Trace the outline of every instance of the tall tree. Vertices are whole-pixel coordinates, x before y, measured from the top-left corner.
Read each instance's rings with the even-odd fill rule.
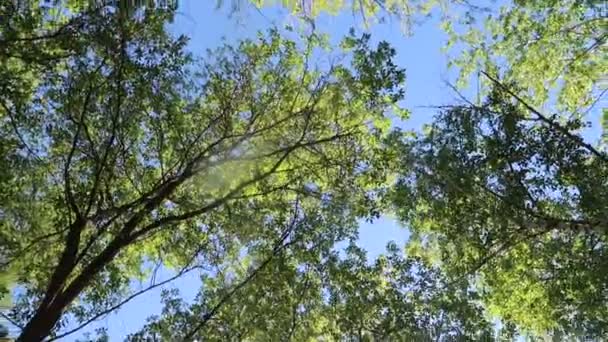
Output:
[[[130,295],[129,281],[150,273],[150,264],[160,263],[179,270],[203,263],[222,264],[222,253],[236,253],[230,245],[264,237],[259,244],[268,244],[278,238],[263,223],[281,218],[299,195],[312,204],[331,200],[342,204],[342,210],[332,213],[336,220],[376,214],[375,200],[390,171],[390,160],[384,157],[382,141],[388,131],[388,112],[403,95],[404,72],[393,64],[394,50],[383,42],[373,49],[368,46],[369,37],[347,39],[346,45],[352,50],[350,68],[334,61],[347,55],[333,52],[328,66],[314,62],[327,48],[316,34],[297,44],[272,31],[256,40],[219,48],[198,65],[184,49],[186,38],[167,35],[164,27],[171,14],[150,9],[135,14],[111,9],[94,12],[75,33],[77,40],[87,38],[87,48],[74,49],[59,67],[45,69],[31,85],[30,100],[19,102],[23,95],[8,93],[1,128],[7,143],[2,146],[20,163],[2,184],[6,200],[2,204],[3,267],[17,269],[17,284],[26,290],[13,308],[12,318],[23,326],[19,341],[35,341],[58,335],[68,322],[87,323],[96,316],[121,305]]]
[[[496,88],[482,106],[464,105],[445,109],[421,139],[404,142],[404,172],[395,195],[397,209],[415,233],[410,244],[411,252],[423,255],[440,264],[453,279],[469,278],[478,287],[488,308],[506,322],[511,322],[524,330],[540,333],[550,331],[580,336],[602,337],[608,333],[606,299],[608,281],[606,263],[607,244],[608,156],[581,137],[580,130],[587,124],[575,116],[563,121],[558,115],[543,114],[519,97],[513,85],[508,86],[495,80]]]
[[[607,92],[602,80],[606,73],[606,14],[598,1],[516,1],[501,7],[498,14],[490,13],[481,28],[473,15],[464,15],[465,30],[458,31],[458,22],[447,22],[444,27],[451,37],[450,44],[463,43],[464,51],[453,63],[460,68],[462,81],[475,72],[491,94],[483,104],[468,100],[465,105],[444,109],[426,136],[411,147],[413,155],[407,162],[415,171],[406,178],[398,202],[404,207],[403,216],[419,234],[412,244],[412,248],[426,247],[456,277],[470,275],[484,289],[486,305],[506,322],[512,322],[523,330],[573,336],[606,336],[604,245],[606,237],[605,198],[607,193],[605,140],[598,143],[584,137],[589,117],[596,119],[597,108]]]

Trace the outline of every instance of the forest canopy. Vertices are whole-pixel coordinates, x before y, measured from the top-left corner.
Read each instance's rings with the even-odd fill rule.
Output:
[[[595,139],[587,132],[608,125],[608,112],[603,101],[606,92],[608,21],[605,3],[579,0],[517,1],[489,5],[460,1],[238,1],[217,3],[243,13],[279,5],[301,20],[290,26],[272,26],[249,38],[226,41],[203,54],[192,51],[191,37],[171,29],[183,9],[177,1],[73,1],[41,3],[7,2],[0,4],[0,227],[0,323],[16,341],[49,341],[79,338],[96,341],[120,338],[130,341],[481,341],[553,338],[557,340],[601,339],[608,337],[608,155],[605,136]],[[458,100],[432,108],[436,113],[421,130],[402,127],[409,120],[407,77],[394,45],[374,36],[374,26],[389,19],[398,21],[414,36],[420,21],[433,16],[441,23],[448,63],[458,77],[450,87]],[[143,312],[149,319],[127,336],[115,336],[95,322],[117,314],[134,300],[159,289],[162,293],[161,312]],[[358,235],[362,221],[373,225],[379,217],[395,218],[410,236],[404,246],[391,241],[378,257],[370,257]],[[320,15],[350,13],[364,21],[366,32],[353,28],[346,37],[334,37],[313,24]],[[187,300],[174,281],[188,275],[199,293]],[[470,83],[479,84],[472,99]]]

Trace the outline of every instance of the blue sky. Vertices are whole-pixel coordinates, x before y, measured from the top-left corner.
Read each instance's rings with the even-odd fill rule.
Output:
[[[440,49],[446,40],[436,20],[429,20],[415,29],[415,35],[409,38],[404,35],[398,22],[373,25],[372,41],[386,40],[397,49],[396,63],[406,68],[407,78],[407,93],[403,105],[413,112],[412,117],[402,125],[406,128],[419,129],[432,118],[433,110],[423,106],[452,103],[456,96],[445,84],[445,80],[454,81],[454,75],[446,70],[447,59]],[[230,16],[228,8],[216,9],[215,1],[182,0],[176,20],[172,28],[174,32],[191,37],[189,48],[194,52],[203,55],[206,49],[218,46],[224,37],[228,42],[244,38],[254,37],[257,31],[272,27],[293,24],[295,19],[289,17],[285,11],[279,8],[267,8],[259,11],[251,7],[245,8],[238,14]],[[148,316],[161,311],[159,290],[150,292],[130,302],[115,313],[93,324],[83,332],[92,331],[96,328],[103,327],[107,328],[112,341],[121,341],[127,334],[137,331],[143,324]],[[359,240],[373,258],[383,251],[388,241],[393,240],[400,244],[404,244],[408,235],[407,231],[391,218],[383,217],[375,222],[361,224]],[[317,30],[329,34],[337,40],[347,34],[350,27],[363,31],[362,23],[355,20],[349,12],[339,16],[321,16],[316,23]],[[177,280],[170,285],[178,288],[186,298],[192,299],[198,289],[199,284],[197,275],[190,275]],[[77,338],[82,338],[83,334],[75,334],[63,341],[73,341]],[[169,276],[168,272],[161,272],[160,278]],[[134,284],[135,290],[145,284]]]

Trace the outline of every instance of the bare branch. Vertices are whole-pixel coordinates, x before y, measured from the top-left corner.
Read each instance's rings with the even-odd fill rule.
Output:
[[[7,320],[7,321],[21,330],[23,330],[24,327],[16,321],[14,320],[9,316],[2,312],[0,312],[0,317],[1,317]]]

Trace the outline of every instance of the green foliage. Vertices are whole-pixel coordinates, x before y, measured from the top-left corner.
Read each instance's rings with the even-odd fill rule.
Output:
[[[328,245],[308,245],[296,243],[256,274],[255,278],[225,300],[220,308],[213,312],[216,303],[225,298],[226,294],[244,275],[233,275],[223,270],[206,278],[197,300],[192,306],[180,301],[176,292],[166,292],[164,314],[150,321],[142,331],[129,337],[130,341],[143,341],[151,339],[174,340],[201,338],[211,341],[239,340],[256,341],[279,340],[311,341],[330,340],[374,341],[378,340],[457,341],[490,340],[493,334],[492,326],[483,319],[483,312],[480,306],[469,301],[473,294],[464,287],[448,284],[438,272],[416,259],[404,258],[401,252],[393,243],[389,244],[387,254],[370,263],[362,249],[351,243],[342,257]],[[192,326],[201,328],[194,332]],[[201,316],[206,319],[201,325]]]
[[[4,310],[10,308],[12,304],[11,292],[11,288],[14,282],[14,279],[11,273],[5,271],[0,277],[0,310]]]
[[[459,73],[458,86],[465,87],[473,75],[481,78],[480,84],[490,85],[486,89],[491,89],[492,83],[479,75],[479,71],[485,71],[517,84],[525,93],[525,98],[532,104],[538,106],[549,105],[552,110],[573,114],[584,115],[587,111],[587,107],[595,105],[605,93],[605,87],[601,83],[608,72],[607,46],[608,37],[606,5],[601,1],[562,0],[532,1],[509,1],[501,5],[463,1],[375,1],[371,0],[335,1],[252,1],[257,6],[280,4],[295,14],[313,18],[323,12],[333,14],[343,11],[351,11],[362,18],[366,24],[373,24],[374,19],[382,20],[386,16],[400,20],[407,30],[411,32],[413,22],[437,9],[442,19],[441,27],[448,36],[446,51],[456,50],[448,65],[457,67]]]
[[[450,37],[449,45],[459,46],[464,49],[464,53],[458,55],[452,63],[460,69],[460,81],[462,85],[472,74],[480,70],[499,74],[507,81],[517,84],[524,92],[529,102],[536,106],[549,105],[558,110],[573,113],[591,105],[596,99],[596,91],[600,91],[600,81],[608,72],[607,45],[606,14],[605,3],[590,1],[568,0],[550,1],[517,1],[503,5],[498,10],[487,13],[467,13],[458,24],[443,27]],[[485,83],[492,85],[488,80],[480,76]]]
[[[498,86],[482,106],[456,106],[441,113],[423,138],[403,142],[404,172],[394,195],[395,203],[402,219],[415,231],[412,244],[427,254],[431,252],[447,274],[454,279],[470,278],[479,290],[489,310],[504,321],[513,323],[521,329],[541,334],[547,331],[556,331],[600,337],[608,333],[608,312],[604,305],[607,280],[606,256],[608,185],[608,156],[585,142],[578,132],[585,124],[575,117],[567,121],[527,109]]]
[[[608,141],[608,108],[604,108],[603,107],[602,112],[601,122],[603,130],[602,137],[602,141],[605,145]]]
[[[175,291],[164,292],[165,310],[129,339],[282,340],[491,340],[495,337],[486,315],[498,317],[504,325],[497,338],[509,340],[528,332],[533,336],[552,335],[554,339],[585,335],[600,338],[608,333],[606,240],[608,200],[608,156],[579,135],[586,127],[584,119],[606,72],[606,23],[598,1],[514,1],[479,25],[480,8],[467,3],[464,11],[448,12],[444,1],[282,1],[294,14],[309,17],[349,9],[368,23],[385,15],[397,16],[409,27],[413,19],[443,5],[443,29],[464,52],[455,59],[463,80],[479,70],[489,89],[485,103],[447,107],[420,137],[391,130],[391,117],[410,114],[397,105],[404,95],[405,72],[394,63],[395,50],[384,41],[371,48],[369,35],[346,37],[337,49],[318,33],[292,40],[273,30],[232,46],[220,46],[201,59],[186,52],[187,38],[170,36],[165,27],[173,18],[174,8],[161,8],[152,2],[110,3],[93,7],[80,0],[16,8],[11,1],[0,4],[0,198],[0,295],[5,300],[15,284],[24,290],[8,316],[24,327],[20,341],[56,340],[70,335],[148,290],[166,284],[155,280],[160,266],[178,276],[197,271],[203,284],[194,303],[185,303]],[[413,232],[405,255],[393,244],[379,259],[369,262],[363,250],[353,244],[360,218],[372,219],[387,211],[387,194],[399,216]],[[150,287],[135,293],[131,283],[151,279]],[[351,241],[343,256],[334,249],[340,241]],[[349,63],[318,66],[315,58]],[[533,108],[554,108],[549,116]],[[272,5],[265,1],[254,1],[257,6]],[[109,338],[101,329],[98,340]]]
[[[387,1],[359,0],[355,1],[253,1],[256,6],[280,4],[295,14],[313,18],[323,12],[333,14],[343,11],[351,11],[362,18],[366,24],[373,24],[375,18],[382,20],[385,16],[398,19],[410,33],[413,23],[437,9],[442,21],[441,27],[449,37],[445,49],[456,51],[449,64],[458,68],[459,76],[458,85],[464,87],[473,75],[478,75],[479,71],[489,72],[516,84],[525,91],[526,99],[535,106],[550,105],[557,110],[581,114],[604,94],[605,89],[600,83],[608,72],[607,45],[607,21],[605,3],[601,1],[560,0],[534,1],[509,1],[500,5],[481,2],[477,4],[467,1]],[[493,85],[483,77],[480,83],[488,85]]]

